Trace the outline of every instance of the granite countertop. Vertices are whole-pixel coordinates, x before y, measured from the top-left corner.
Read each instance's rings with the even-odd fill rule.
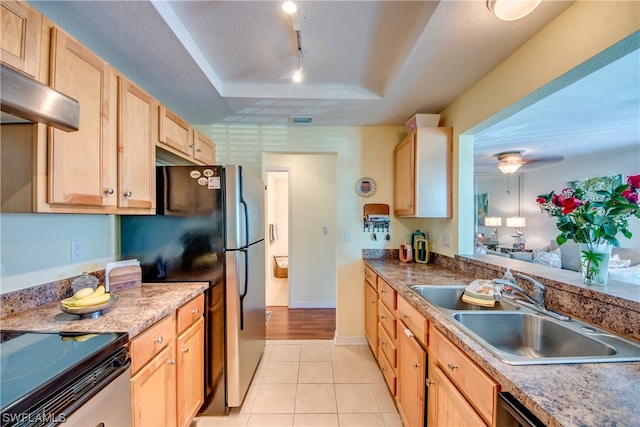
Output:
[[[401,295],[414,306],[482,368],[500,384],[502,390],[510,393],[521,402],[547,426],[637,426],[640,403],[637,392],[640,387],[640,362],[630,363],[603,363],[512,366],[504,363],[470,337],[431,305],[408,289],[410,284],[468,284],[475,278],[431,264],[408,264],[390,259],[365,259],[364,262],[393,287]]]
[[[114,292],[119,296],[118,300],[97,318],[81,318],[77,315],[64,313],[58,307],[58,302],[43,305],[0,319],[0,328],[5,331],[76,332],[126,332],[131,339],[184,304],[205,291],[209,286],[208,282],[188,283],[174,283],[144,284],[140,287]]]

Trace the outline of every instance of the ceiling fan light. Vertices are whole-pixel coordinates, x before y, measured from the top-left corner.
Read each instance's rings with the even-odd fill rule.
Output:
[[[289,0],[282,4],[282,9],[286,14],[291,15],[295,14],[298,10],[297,6],[293,1]]]
[[[516,172],[520,167],[521,165],[520,163],[512,162],[502,162],[497,166],[500,171],[505,174],[512,174]]]
[[[494,14],[498,18],[504,21],[512,21],[520,19],[526,16],[538,7],[542,0],[487,0],[487,6]]]

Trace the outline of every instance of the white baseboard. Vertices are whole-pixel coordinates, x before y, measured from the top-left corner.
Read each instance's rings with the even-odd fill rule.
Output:
[[[334,335],[334,341],[335,345],[368,345],[368,343],[365,336],[357,336],[347,337]]]

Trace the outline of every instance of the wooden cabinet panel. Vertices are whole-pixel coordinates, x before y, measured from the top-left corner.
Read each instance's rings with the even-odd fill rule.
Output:
[[[130,351],[132,362],[132,373],[136,373],[141,368],[158,353],[171,344],[175,337],[175,324],[173,316],[171,315],[166,317],[147,329],[142,333],[130,341]]]
[[[114,187],[109,169],[109,157],[115,150],[110,137],[110,97],[109,92],[112,75],[108,64],[82,45],[57,28],[53,28],[51,33],[50,86],[78,100],[80,104],[80,129],[75,132],[66,132],[56,129],[50,129],[48,153],[49,161],[49,187],[48,202],[52,204],[95,206],[103,206],[116,203],[105,196],[108,189]]]
[[[397,395],[397,377],[395,369],[391,365],[384,354],[383,352],[379,353],[378,362],[388,387],[392,395],[395,396]]]
[[[394,149],[394,214],[397,216],[411,216],[415,215],[415,146],[414,141],[415,137],[415,133],[409,133]]]
[[[197,297],[186,303],[177,310],[177,333],[180,334],[183,332],[204,315],[204,294]]]
[[[2,32],[0,39],[0,58],[2,62],[38,80],[40,41],[40,29],[43,15],[28,5],[25,1],[11,1],[3,0],[0,4],[0,16]]]
[[[367,266],[364,267],[364,271],[365,281],[375,290],[377,290],[377,276],[372,269]]]
[[[454,344],[436,328],[431,329],[430,355],[435,358],[436,362],[446,374],[464,397],[468,400],[482,418],[489,424],[493,424],[497,402],[498,384],[470,359]]]
[[[134,208],[151,209],[155,207],[155,150],[157,125],[156,100],[123,76],[118,76],[118,207],[123,208]]]
[[[379,324],[384,328],[391,339],[395,341],[397,337],[396,334],[396,318],[394,313],[388,309],[388,307],[379,299],[378,312]]]
[[[133,404],[133,427],[157,426],[176,426],[176,389],[172,386],[176,380],[176,364],[173,340],[159,354],[131,379],[131,387]]]
[[[399,296],[398,301],[397,316],[398,320],[404,322],[411,330],[415,334],[416,338],[423,346],[427,347],[428,341],[428,337],[427,333],[428,329],[428,321],[421,313],[410,304],[403,297]]]
[[[384,353],[391,367],[395,370],[397,366],[397,347],[395,341],[395,339],[391,338],[381,323],[378,326],[379,348],[380,352]]]
[[[411,331],[399,321],[398,342],[398,409],[405,426],[420,426],[424,425],[425,410],[425,395],[426,391],[425,387],[426,373],[426,352],[420,345]]]
[[[194,149],[193,156],[196,161],[203,164],[208,165],[214,165],[216,160],[215,144],[210,140],[199,132],[194,130]]]
[[[428,407],[429,415],[429,425],[439,426],[464,427],[471,427],[486,426],[486,423],[480,418],[443,371],[437,366],[430,363],[429,367],[430,371],[431,382],[429,388],[429,403]]]
[[[370,347],[375,357],[378,357],[378,301],[378,295],[375,289],[367,282],[365,282],[365,334]]]
[[[452,127],[421,127],[408,135],[394,149],[394,212],[395,216],[420,217],[450,217],[452,213],[452,170]]]
[[[164,106],[159,105],[159,128],[158,141],[163,144],[189,157],[193,157],[193,133],[190,126],[187,122]]]
[[[378,290],[380,299],[387,307],[390,311],[395,311],[397,307],[397,303],[396,299],[397,293],[389,284],[380,277],[378,277]]]
[[[181,427],[189,426],[192,420],[197,413],[204,401],[204,319],[201,313],[199,319],[185,332],[178,337],[177,346],[177,394],[178,398],[177,405],[177,425]]]

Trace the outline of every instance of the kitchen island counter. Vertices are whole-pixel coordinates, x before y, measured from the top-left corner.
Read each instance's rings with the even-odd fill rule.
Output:
[[[505,364],[464,332],[453,322],[439,312],[431,305],[411,291],[408,286],[414,284],[468,284],[475,278],[431,264],[404,264],[395,259],[365,259],[364,263],[387,282],[486,372],[500,384],[501,391],[508,392],[521,402],[537,417],[548,426],[637,426],[640,403],[636,393],[640,386],[640,362],[620,363],[563,364],[515,366]]]
[[[5,331],[71,332],[89,333],[112,332],[127,332],[131,339],[161,319],[169,315],[179,307],[205,291],[210,285],[206,282],[188,283],[161,283],[157,284],[145,283],[140,287],[123,290],[113,293],[119,296],[118,300],[106,310],[98,318],[81,318],[77,315],[65,313],[58,308],[59,302],[46,304],[0,319],[0,328]]]

